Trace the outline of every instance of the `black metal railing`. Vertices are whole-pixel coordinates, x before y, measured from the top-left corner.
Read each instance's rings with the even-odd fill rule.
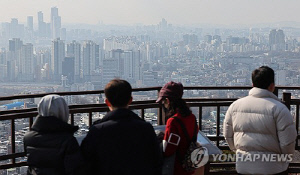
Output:
[[[10,162],[0,165],[0,169],[6,169],[16,167],[25,166],[27,161],[16,161],[26,156],[24,152],[16,152],[15,121],[19,119],[28,119],[28,125],[30,129],[34,119],[37,114],[37,108],[30,108],[28,109],[21,109],[0,111],[0,121],[10,121],[11,128],[10,133],[10,153],[6,155],[0,155],[0,161],[10,160]],[[231,106],[229,105],[238,98],[204,98],[198,97],[196,98],[185,98],[190,107],[197,108],[198,114],[199,130],[203,128],[202,120],[203,114],[203,108],[210,107],[216,108],[216,117],[215,136],[207,136],[211,141],[215,142],[218,147],[222,150],[229,150],[228,146],[220,145],[220,142],[225,140],[221,133],[221,108]],[[90,127],[92,125],[93,113],[100,112],[107,112],[108,110],[105,104],[83,104],[79,105],[70,105],[70,123],[74,124],[76,114],[81,114],[85,113],[88,114],[88,123]],[[140,117],[145,118],[145,109],[157,109],[157,124],[160,125],[165,124],[166,120],[162,108],[161,104],[155,103],[155,100],[144,100],[142,101],[134,101],[130,106],[131,109],[140,111]],[[295,120],[297,131],[298,133],[299,123],[299,111],[300,99],[291,99],[290,93],[280,92],[285,90],[292,91],[296,91],[300,90],[300,87],[276,87],[275,93],[276,95],[280,94],[286,105],[295,109]],[[60,92],[38,94],[16,95],[14,96],[0,97],[0,101],[21,99],[36,98],[42,97],[49,94],[57,94],[63,96],[103,94],[104,90],[97,90],[95,91]],[[218,91],[223,90],[227,91],[248,90],[252,88],[250,86],[230,87],[225,86],[223,87],[184,87],[185,91],[195,90],[206,91]],[[133,92],[155,91],[157,94],[162,87],[150,87],[148,88],[139,88],[133,89]],[[234,167],[235,163],[211,163],[209,166],[213,168],[218,167]],[[300,150],[298,143],[299,135],[298,136],[296,149]],[[231,172],[232,171],[224,171],[225,174]],[[300,166],[297,164],[291,164],[294,166]],[[293,171],[298,171],[298,169],[293,169]],[[214,174],[214,171],[210,172]],[[221,173],[219,172],[215,174]]]

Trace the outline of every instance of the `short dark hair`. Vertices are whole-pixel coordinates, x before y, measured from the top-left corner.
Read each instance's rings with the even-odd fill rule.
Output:
[[[105,87],[104,92],[106,97],[113,107],[126,107],[131,98],[132,92],[132,88],[130,84],[126,81],[121,79],[112,79]]]
[[[255,69],[252,73],[252,79],[253,87],[256,87],[264,89],[268,89],[268,88],[271,84],[275,82],[275,74],[273,69],[267,66],[262,66],[257,69]]]

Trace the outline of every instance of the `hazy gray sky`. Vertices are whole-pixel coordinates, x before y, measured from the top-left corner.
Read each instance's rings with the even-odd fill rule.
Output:
[[[176,24],[191,24],[202,23],[225,24],[245,24],[262,23],[286,21],[300,21],[300,0],[1,0],[0,13],[0,22],[9,22],[11,18],[18,18],[20,22],[25,22],[27,16],[34,16],[35,24],[37,20],[36,16],[38,11],[43,11],[45,21],[49,22],[51,7],[56,6],[59,8],[59,15],[62,16],[62,23],[84,23],[95,24],[102,20],[106,24],[133,24],[137,23],[148,24],[157,24],[164,17],[169,23]]]

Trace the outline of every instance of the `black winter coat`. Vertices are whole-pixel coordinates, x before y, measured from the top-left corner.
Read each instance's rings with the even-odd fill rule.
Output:
[[[32,126],[32,130],[25,134],[24,139],[24,149],[27,153],[27,158],[28,168],[27,175],[64,175],[83,174],[83,163],[82,159],[80,155],[80,149],[77,141],[75,137],[73,136],[74,132],[78,130],[78,126],[73,126],[67,123],[66,123],[55,117],[37,117],[33,125]]]
[[[102,120],[96,121],[83,141],[81,145],[81,148],[83,155],[90,164],[90,170],[89,174],[114,175],[157,175],[161,174],[161,170],[162,156],[154,130],[151,124],[146,122],[129,109],[117,109],[107,114]]]

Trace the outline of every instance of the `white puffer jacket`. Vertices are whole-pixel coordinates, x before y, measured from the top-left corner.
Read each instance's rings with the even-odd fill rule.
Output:
[[[274,94],[267,90],[253,87],[250,91],[248,96],[240,99],[231,104],[226,114],[224,122],[224,136],[231,150],[235,151],[238,156],[237,157],[236,168],[238,173],[247,174],[275,174],[284,171],[288,168],[288,162],[280,160],[277,156],[286,156],[286,154],[293,154],[295,150],[295,140],[297,135],[295,126],[293,122],[293,119],[287,107],[283,104],[280,101]],[[244,159],[240,157],[244,155]],[[287,157],[288,160],[291,157]]]

